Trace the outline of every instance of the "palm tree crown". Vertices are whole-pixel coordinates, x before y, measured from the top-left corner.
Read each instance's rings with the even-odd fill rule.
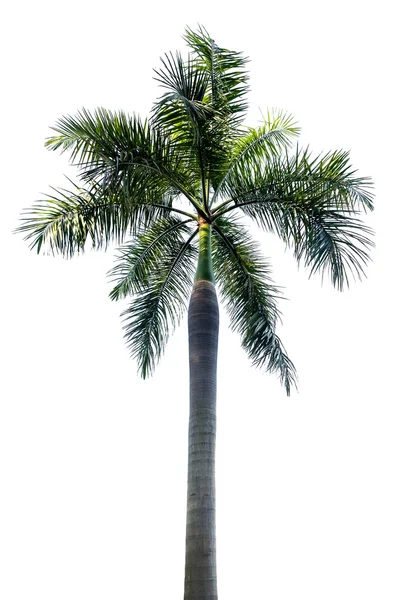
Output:
[[[327,272],[338,290],[348,284],[350,276],[362,277],[371,245],[371,230],[359,219],[359,212],[373,208],[370,179],[358,177],[350,164],[348,152],[337,151],[313,158],[309,150],[292,145],[300,131],[291,116],[280,111],[268,112],[260,127],[244,126],[248,85],[247,60],[242,54],[218,47],[202,27],[198,31],[186,30],[184,38],[191,51],[185,61],[179,52],[165,55],[155,76],[163,91],[148,120],[101,108],[61,118],[53,128],[55,134],[46,141],[47,148],[69,152],[78,169],[80,184],[71,184],[72,190],[58,189],[25,213],[20,231],[26,232],[32,248],[60,253],[68,257],[83,251],[89,245],[99,250],[112,243],[123,244],[111,274],[115,284],[110,297],[115,300],[129,296],[133,299],[123,314],[126,340],[144,378],[151,373],[164,349],[170,332],[183,316],[195,280],[215,281],[231,320],[232,328],[240,334],[241,342],[254,364],[279,374],[288,394],[296,379],[295,369],[276,334],[279,290],[271,279],[271,268],[245,226],[245,217],[249,217],[264,230],[277,234],[311,273]]]

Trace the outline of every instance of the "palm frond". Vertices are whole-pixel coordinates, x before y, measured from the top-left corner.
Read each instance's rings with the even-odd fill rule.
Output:
[[[369,258],[368,250],[373,246],[371,230],[358,219],[359,211],[373,208],[370,179],[356,176],[350,165],[348,152],[332,152],[322,157],[312,158],[308,150],[297,150],[292,157],[287,152],[282,156],[272,157],[263,165],[257,165],[247,170],[240,165],[230,171],[225,184],[232,196],[232,201],[214,212],[216,217],[238,208],[252,218],[265,230],[277,233],[293,251],[298,260],[303,259],[312,272],[329,272],[334,285],[340,289],[349,283],[349,275],[360,278],[364,273],[364,268]]]
[[[365,267],[370,259],[369,251],[374,245],[372,239],[373,231],[360,220],[347,213],[321,208],[315,208],[298,214],[298,235],[288,238],[288,246],[293,248],[295,256],[299,262],[304,259],[305,266],[310,268],[310,276],[318,272],[323,275],[327,272],[334,286],[340,290],[349,285],[349,276],[360,279],[365,275]]]
[[[52,128],[58,134],[47,138],[45,146],[53,150],[70,151],[71,155],[71,160],[79,163],[94,162],[98,160],[114,162],[117,158],[123,160],[126,154],[130,158],[137,156],[145,160],[151,158],[157,145],[157,140],[147,123],[134,115],[130,116],[121,111],[115,112],[101,107],[92,112],[84,108],[74,116],[67,115],[59,119]]]
[[[141,181],[137,181],[136,198],[133,189],[128,199],[122,194],[105,193],[103,186],[95,185],[88,189],[82,188],[70,181],[73,190],[52,188],[55,194],[44,195],[31,209],[24,210],[21,219],[23,224],[16,230],[26,234],[25,239],[30,241],[30,249],[36,248],[38,253],[42,250],[68,257],[83,252],[88,243],[95,249],[107,249],[110,243],[121,244],[127,235],[132,235],[143,226],[147,226],[162,215],[167,215],[174,211],[167,197],[154,198],[144,195],[150,190],[144,190]]]
[[[242,163],[235,164],[226,179],[226,192],[237,206],[249,200],[261,200],[260,205],[265,200],[280,201],[284,203],[290,202],[299,206],[305,203],[316,205],[322,204],[338,210],[373,210],[373,204],[372,181],[368,178],[354,176],[356,172],[350,165],[349,151],[334,151],[322,156],[312,157],[308,149],[303,150],[297,147],[295,152],[291,155],[286,151],[278,156],[271,156],[266,160],[254,165],[249,169]]]
[[[156,72],[156,78],[167,91],[153,106],[152,117],[152,125],[171,140],[175,154],[179,155],[184,162],[186,171],[194,175],[199,189],[201,184],[204,205],[206,202],[205,170],[210,161],[210,145],[207,145],[205,133],[209,127],[209,123],[215,120],[215,111],[205,100],[205,95],[207,91],[207,74],[198,70],[189,56],[186,64],[178,52],[175,57],[171,54],[166,56],[162,61],[163,67]]]
[[[46,146],[54,150],[69,151],[73,162],[75,161],[80,177],[87,185],[96,183],[113,192],[129,185],[130,179],[136,180],[139,172],[142,178],[146,178],[146,187],[151,188],[163,189],[164,193],[177,194],[181,193],[187,196],[192,203],[197,187],[198,176],[189,170],[185,162],[179,154],[172,150],[172,141],[159,130],[134,115],[129,116],[122,112],[115,112],[100,108],[93,112],[83,109],[74,116],[69,115],[61,118],[52,128],[58,134],[46,140]]]
[[[207,74],[199,71],[191,60],[183,61],[181,54],[177,51],[176,55],[168,54],[162,60],[162,68],[155,71],[157,81],[167,90],[156,103],[153,108],[152,122],[171,136],[174,140],[183,138],[191,132],[191,142],[196,141],[196,135],[202,123],[215,112],[204,100],[207,90]]]
[[[291,146],[292,138],[298,135],[300,130],[296,123],[291,115],[282,111],[267,111],[267,115],[264,119],[264,123],[258,128],[248,128],[246,133],[239,137],[235,142],[231,150],[231,156],[230,161],[222,178],[218,183],[215,190],[214,199],[216,200],[220,194],[230,193],[231,176],[234,180],[245,171],[246,174],[253,171],[260,172],[260,167],[264,166],[273,157],[279,156],[281,152]]]
[[[206,181],[211,182],[214,187],[225,170],[230,147],[234,139],[239,135],[238,126],[245,113],[247,105],[244,99],[248,89],[247,83],[248,75],[244,67],[248,61],[240,53],[229,51],[218,47],[202,27],[197,32],[187,29],[184,37],[193,53],[184,61],[179,53],[166,55],[162,62],[162,68],[156,71],[156,78],[167,91],[153,107],[152,123],[171,138],[177,151],[185,153],[185,159],[201,180],[205,205],[208,197]]]
[[[269,264],[262,256],[258,246],[236,219],[218,218],[214,224],[213,249],[213,261],[216,279],[221,290],[222,299],[230,316],[232,329],[240,334],[242,345],[255,366],[266,368],[267,371],[279,373],[280,378],[289,396],[292,385],[296,386],[296,374],[294,366],[288,357],[275,330],[279,314],[276,301],[281,295],[278,289],[271,281]]]
[[[143,238],[138,240],[137,250],[133,244],[130,252],[122,256],[120,268],[121,286],[116,285],[114,297],[122,296],[130,287],[135,290],[134,299],[122,314],[124,321],[125,338],[132,356],[137,360],[141,376],[145,378],[152,373],[166,346],[170,333],[179,323],[186,308],[193,284],[195,265],[196,251],[191,242],[198,232],[198,228],[185,240],[186,224],[168,233],[164,229],[163,241],[152,246],[146,255]],[[150,268],[154,263],[154,253],[157,253],[157,268]],[[126,266],[122,266],[122,261],[127,261]],[[150,246],[154,241],[148,240]]]
[[[189,223],[193,223],[193,219],[183,220],[173,215],[167,215],[155,221],[141,233],[119,249],[116,264],[109,272],[112,281],[118,282],[110,293],[111,300],[118,300],[142,291],[145,289],[154,272],[158,269],[159,259],[166,254],[172,255],[176,249],[177,241],[183,242],[184,237],[193,232],[193,227],[189,227]]]
[[[242,53],[219,47],[203,27],[199,27],[198,32],[187,28],[183,37],[197,57],[196,65],[199,70],[208,74],[209,88],[209,104],[220,114],[231,119],[232,123],[239,124],[243,119],[247,110],[247,102],[245,98],[248,92],[248,74],[246,67],[248,60]]]

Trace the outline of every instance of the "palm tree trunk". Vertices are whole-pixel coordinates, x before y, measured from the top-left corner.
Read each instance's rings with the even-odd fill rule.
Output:
[[[215,451],[216,429],[216,382],[219,318],[218,304],[214,282],[196,277],[189,307],[189,352],[190,374],[190,402],[187,499],[185,588],[184,600],[217,600],[216,549],[215,514]],[[207,230],[207,252],[211,266],[210,238],[212,233]]]

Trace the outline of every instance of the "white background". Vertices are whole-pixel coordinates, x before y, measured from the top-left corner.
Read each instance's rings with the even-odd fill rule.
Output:
[[[261,110],[277,106],[293,113],[302,127],[301,141],[316,150],[351,149],[352,164],[375,181],[377,210],[367,221],[376,229],[376,246],[367,279],[341,294],[303,272],[275,239],[261,234],[262,247],[273,262],[276,282],[285,287],[284,324],[280,333],[300,375],[300,390],[288,399],[274,377],[253,370],[223,316],[220,335],[218,456],[217,463],[218,559],[220,600],[312,600],[399,599],[400,539],[398,341],[399,118],[397,25],[392,2],[288,2],[263,3],[201,2],[42,2],[18,2],[2,11],[1,166],[2,354],[1,403],[1,598],[5,600],[149,600],[182,598],[183,589],[188,382],[186,324],[175,334],[153,379],[141,381],[124,345],[119,315],[123,307],[109,302],[106,273],[113,263],[113,254],[90,254],[70,261],[31,254],[20,236],[11,235],[21,212],[52,185],[65,186],[66,161],[42,146],[51,124],[61,115],[99,106],[148,114],[158,92],[151,73],[163,51],[181,49],[184,27],[203,23],[220,46],[244,51],[252,60],[249,124],[257,124]]]

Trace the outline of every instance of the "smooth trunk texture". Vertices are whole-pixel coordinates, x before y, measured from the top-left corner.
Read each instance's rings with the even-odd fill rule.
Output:
[[[198,264],[195,276],[195,282],[202,280],[206,280],[215,283],[212,266],[211,241],[211,237],[212,233],[210,224],[199,217],[199,249]]]
[[[216,382],[219,316],[218,303],[214,283],[199,279],[194,286],[189,307],[189,351],[190,373],[190,400],[187,511],[186,544],[185,589],[184,600],[217,600],[216,547],[215,518],[215,451],[216,429]]]

